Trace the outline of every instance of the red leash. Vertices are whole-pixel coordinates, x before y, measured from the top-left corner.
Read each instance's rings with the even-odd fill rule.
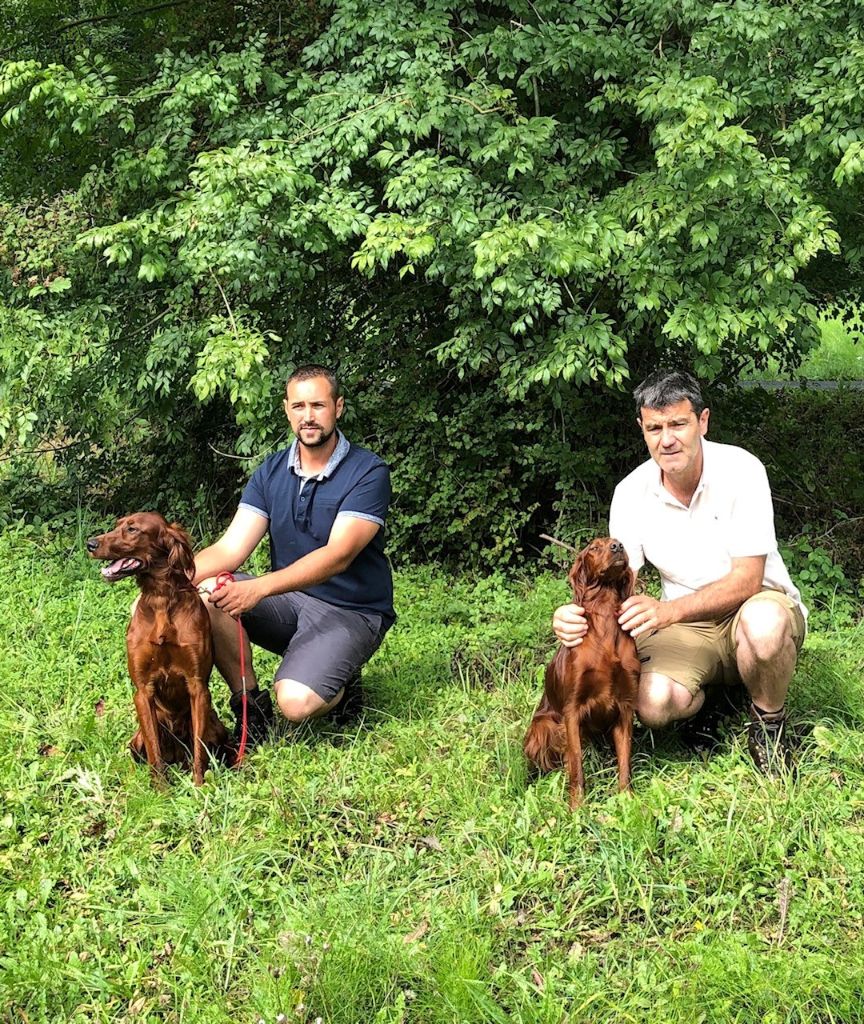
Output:
[[[238,769],[244,760],[248,731],[247,694],[245,660],[245,651],[244,634],[240,615],[237,619],[242,692],[242,722],[240,743],[233,767]],[[217,575],[214,593],[228,582],[236,582],[233,574],[229,572],[223,572]]]

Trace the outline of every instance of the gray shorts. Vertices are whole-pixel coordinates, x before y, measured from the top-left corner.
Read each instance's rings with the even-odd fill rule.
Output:
[[[242,623],[252,643],[283,657],[273,680],[291,679],[304,684],[329,703],[378,648],[387,630],[381,615],[331,605],[313,596],[300,592],[291,592],[265,598],[249,612],[243,614]],[[250,574],[236,573],[235,579],[252,579]]]

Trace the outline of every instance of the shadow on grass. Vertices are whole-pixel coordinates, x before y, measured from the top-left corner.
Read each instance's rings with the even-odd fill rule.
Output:
[[[492,652],[441,649],[413,654],[410,634],[389,649],[386,645],[363,671],[364,708],[355,719],[341,722],[326,718],[299,726],[280,721],[269,747],[288,745],[307,749],[346,748],[361,743],[395,742],[409,757],[409,738],[429,728],[473,737],[492,752],[489,764],[495,773],[508,778],[507,790],[517,794],[531,785],[521,751],[522,737],[542,688],[542,673],[549,653],[545,650],[525,648]],[[820,636],[817,648],[803,651],[789,699],[792,737],[806,756],[814,726],[834,723],[851,727],[862,725],[862,683],[842,642],[831,636]],[[709,754],[695,751],[682,740],[676,727],[654,731],[638,728],[634,738],[633,763],[636,787],[654,775],[678,774],[687,764],[698,770],[723,757],[750,762],[746,750],[746,710],[730,715],[721,728],[717,747]],[[615,758],[611,747],[603,741],[586,751],[586,770],[604,793],[615,791]],[[227,706],[227,691],[216,676],[211,684],[220,709]],[[268,685],[268,661],[260,656],[257,670],[263,685]],[[421,757],[423,742],[418,740],[416,756]],[[130,726],[134,717],[130,703]]]
[[[828,719],[844,725],[860,727],[864,724],[864,673],[860,653],[855,653],[857,645],[850,645],[848,636],[842,640],[829,634],[814,638],[812,646],[803,649],[790,691],[790,708],[794,717],[811,725]]]

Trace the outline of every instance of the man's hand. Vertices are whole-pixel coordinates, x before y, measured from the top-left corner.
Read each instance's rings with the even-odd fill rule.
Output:
[[[675,620],[670,610],[668,602],[659,601],[648,595],[633,595],[623,602],[618,622],[624,631],[629,633],[634,639],[646,632],[663,628],[672,624]]]
[[[583,638],[588,630],[588,624],[584,614],[584,608],[573,603],[557,607],[553,617],[553,629],[558,640],[566,647],[574,647],[582,643]]]
[[[252,609],[267,595],[260,579],[256,579],[227,582],[211,593],[208,598],[209,602],[230,616],[237,618]]]

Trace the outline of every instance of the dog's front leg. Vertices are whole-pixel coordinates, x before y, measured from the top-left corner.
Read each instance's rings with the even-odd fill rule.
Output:
[[[204,779],[204,773],[209,753],[205,745],[204,739],[207,734],[206,729],[211,710],[211,703],[209,690],[203,679],[193,678],[187,681],[191,710],[191,723],[193,754],[193,781],[196,786],[202,786]]]
[[[618,769],[619,791],[623,792],[631,790],[631,759],[633,724],[633,713],[630,708],[621,707],[619,719],[613,727],[612,732],[612,737],[617,759]]]
[[[156,716],[152,684],[136,684],[136,689],[134,700],[139,726],[154,784],[159,788],[163,788],[165,783],[165,767],[161,754],[158,733],[158,724]]]
[[[569,805],[571,810],[575,810],[583,802],[585,790],[583,768],[583,757],[581,737],[581,727],[578,714],[572,701],[568,701],[564,710],[564,715],[567,743],[567,762],[569,778]]]

